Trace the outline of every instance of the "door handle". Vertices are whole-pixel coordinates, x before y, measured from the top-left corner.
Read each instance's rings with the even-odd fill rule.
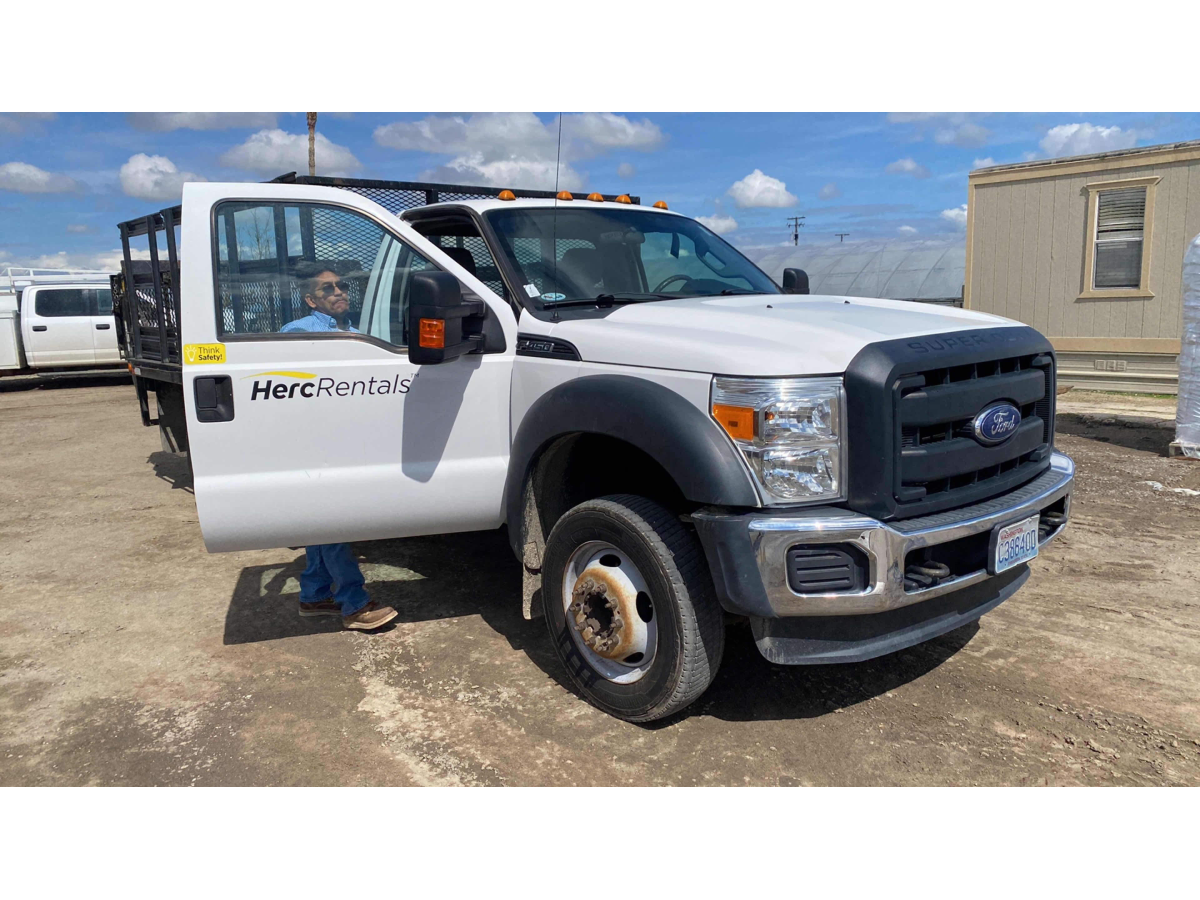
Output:
[[[196,405],[196,414],[198,422],[218,422],[231,421],[234,417],[234,406],[231,376],[201,376],[194,379],[194,394]]]
[[[32,325],[32,331],[37,332],[43,332],[47,331],[47,326],[43,325]]]
[[[108,323],[99,323],[95,326],[97,330],[107,330],[112,326]]]

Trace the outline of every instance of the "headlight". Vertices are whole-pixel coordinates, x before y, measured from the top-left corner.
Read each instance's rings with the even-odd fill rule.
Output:
[[[841,425],[844,415],[844,395],[841,378],[785,379],[715,378],[712,389],[712,414],[744,456],[769,506],[840,499],[844,496],[843,452]]]

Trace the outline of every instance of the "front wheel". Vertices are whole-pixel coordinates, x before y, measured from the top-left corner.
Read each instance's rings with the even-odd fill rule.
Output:
[[[724,622],[699,541],[669,511],[649,499],[630,495],[616,495],[585,502],[568,511],[555,525],[547,540],[542,572],[544,613],[556,651],[574,684],[591,703],[614,716],[633,722],[649,722],[678,712],[699,697],[715,677],[724,648]]]

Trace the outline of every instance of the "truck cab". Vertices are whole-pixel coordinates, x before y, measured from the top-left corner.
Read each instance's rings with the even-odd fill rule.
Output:
[[[115,332],[111,289],[109,285],[110,273],[63,270],[15,269],[5,270],[4,277],[8,290],[0,293],[0,373],[64,370],[121,365]]]
[[[149,237],[151,262],[141,274],[129,263],[117,282],[124,351],[134,367],[145,422],[172,423],[174,445],[190,453],[203,538],[212,552],[504,528],[524,575],[523,611],[541,618],[570,679],[591,703],[633,722],[673,715],[704,692],[721,662],[726,615],[748,617],[760,653],[781,665],[853,662],[901,649],[973,621],[1015,593],[1029,576],[1029,562],[1066,524],[1073,481],[1072,461],[1054,449],[1055,357],[1047,339],[1020,323],[974,312],[884,300],[806,295],[802,273],[789,273],[787,293],[733,247],[695,220],[627,196],[524,193],[424,185],[426,204],[404,203],[412,184],[288,178],[284,184],[187,184],[182,206],[121,229]],[[136,312],[146,291],[158,312]],[[157,420],[149,413],[148,392],[158,393]]]

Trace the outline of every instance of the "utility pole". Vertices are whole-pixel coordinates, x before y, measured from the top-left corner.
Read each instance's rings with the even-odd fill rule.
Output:
[[[844,242],[844,237],[849,235],[849,233],[835,233],[839,238],[839,243]]]
[[[787,221],[793,232],[793,241],[794,245],[798,245],[798,239],[799,229],[804,226],[804,222],[805,216],[796,216],[792,217],[788,217]]]
[[[315,130],[318,114],[315,112],[307,112],[308,141],[308,164],[310,176],[315,176],[316,172],[315,157]]]

